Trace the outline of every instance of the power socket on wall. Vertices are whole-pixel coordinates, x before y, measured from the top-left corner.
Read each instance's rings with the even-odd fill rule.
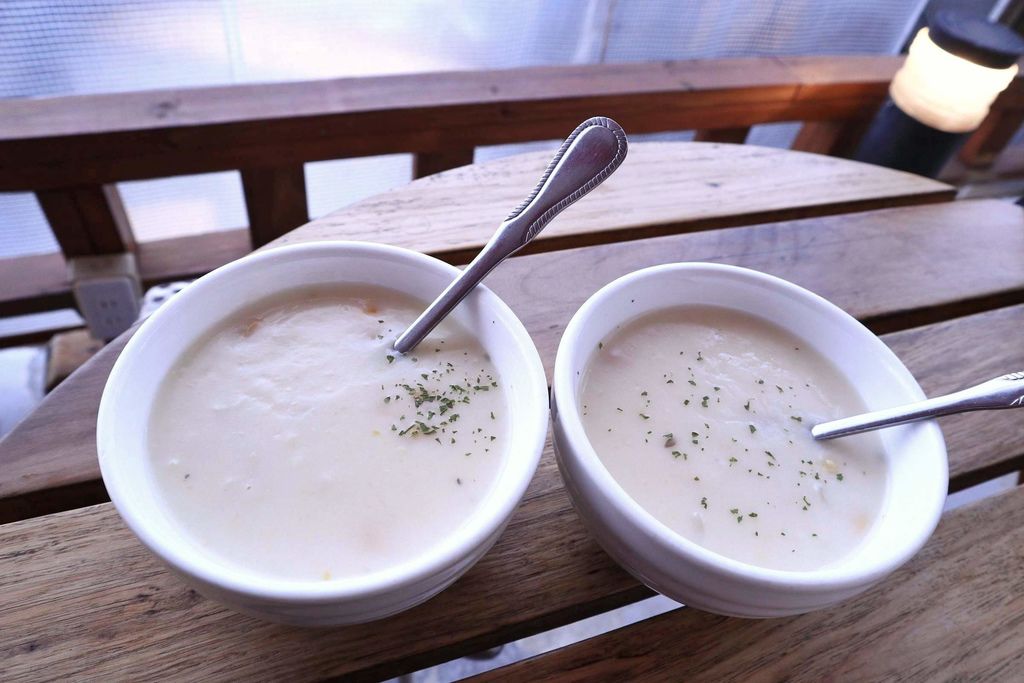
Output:
[[[125,254],[77,257],[69,260],[70,276],[74,295],[80,312],[94,337],[108,341],[126,330],[138,319],[141,302],[141,287],[133,255]]]

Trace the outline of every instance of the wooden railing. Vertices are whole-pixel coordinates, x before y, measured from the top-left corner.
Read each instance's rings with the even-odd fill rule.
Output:
[[[0,259],[0,317],[73,305],[64,259],[75,256],[133,251],[145,285],[200,274],[241,255],[308,220],[303,164],[310,161],[398,153],[413,153],[416,178],[472,162],[476,146],[560,138],[582,119],[599,112],[619,120],[632,134],[696,129],[697,140],[742,143],[753,124],[802,121],[793,149],[836,155],[849,153],[886,95],[888,83],[901,62],[899,57],[794,57],[597,65],[429,74],[0,101],[0,191],[34,191],[63,253]],[[136,243],[116,188],[117,182],[228,170],[240,170],[250,226],[234,230]],[[993,114],[964,150],[967,165],[991,163],[1024,119],[1024,91],[1019,80],[998,102]]]

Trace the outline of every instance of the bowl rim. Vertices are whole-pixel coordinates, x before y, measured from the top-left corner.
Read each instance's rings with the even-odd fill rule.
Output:
[[[527,381],[526,395],[537,394],[534,405],[524,401],[522,413],[515,427],[529,447],[508,454],[492,486],[467,519],[451,533],[424,552],[400,564],[362,575],[324,580],[281,579],[238,570],[201,554],[199,545],[177,540],[166,541],[146,522],[146,508],[138,507],[122,489],[137,479],[124,473],[116,464],[119,459],[136,456],[105,445],[114,431],[115,411],[130,362],[155,333],[161,320],[175,310],[201,304],[201,297],[220,282],[239,273],[296,259],[317,258],[333,254],[346,257],[371,257],[404,262],[454,279],[461,270],[436,258],[401,247],[371,242],[333,240],[284,245],[253,253],[218,268],[196,280],[147,318],[125,345],[111,371],[102,393],[97,420],[97,448],[101,475],[112,502],[125,523],[150,551],[178,572],[221,590],[263,600],[302,604],[334,603],[397,592],[443,574],[471,557],[501,530],[524,495],[541,457],[548,427],[547,382],[544,367],[532,338],[510,307],[490,290],[481,284],[469,295],[478,299],[482,309],[506,326],[508,343],[515,348],[522,365],[515,369],[516,377]],[[202,336],[203,329],[190,334],[185,349]],[[388,288],[388,282],[365,282]]]
[[[916,554],[932,534],[941,516],[948,486],[948,458],[941,430],[934,422],[916,423],[913,428],[922,430],[936,456],[936,465],[940,471],[941,491],[935,490],[928,519],[894,552],[858,572],[846,568],[842,561],[819,569],[798,571],[764,568],[734,559],[705,548],[670,529],[633,499],[604,466],[586,434],[582,424],[573,372],[577,359],[583,354],[583,368],[594,350],[582,348],[579,337],[591,318],[598,316],[613,295],[647,278],[671,276],[683,272],[698,276],[705,275],[731,277],[749,280],[759,284],[758,291],[771,298],[798,298],[839,319],[855,334],[865,336],[906,391],[918,401],[927,398],[915,378],[889,347],[861,323],[841,308],[819,295],[784,279],[752,269],[720,263],[681,262],[657,265],[640,269],[619,277],[598,290],[574,314],[560,340],[553,373],[552,390],[557,406],[557,421],[571,447],[571,456],[595,483],[614,513],[623,517],[663,548],[710,572],[762,586],[803,590],[841,590],[871,583],[890,573]],[[625,322],[640,316],[623,318]]]

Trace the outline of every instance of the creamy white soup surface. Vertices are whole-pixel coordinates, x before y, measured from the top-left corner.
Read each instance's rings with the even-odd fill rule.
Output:
[[[408,561],[443,540],[470,517],[499,474],[508,437],[508,409],[501,380],[480,343],[453,320],[446,320],[407,358],[389,350],[394,339],[424,308],[420,301],[384,288],[347,285],[297,290],[260,302],[222,323],[182,355],[158,390],[148,430],[152,469],[168,511],[198,546],[220,561],[259,575],[300,580],[326,580],[369,573]]]
[[[815,423],[864,411],[862,400],[829,361],[798,338],[767,320],[734,310],[705,306],[685,306],[651,313],[622,326],[598,344],[584,374],[580,401],[585,431],[601,461],[626,492],[648,512],[677,533],[714,552],[752,565],[783,570],[810,570],[829,565],[854,551],[873,527],[884,501],[888,477],[882,442],[874,433],[823,442],[814,441],[809,430]]]

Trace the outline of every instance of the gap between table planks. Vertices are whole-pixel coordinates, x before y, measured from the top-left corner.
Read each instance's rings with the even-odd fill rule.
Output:
[[[578,681],[615,680],[727,681],[731,680],[844,681],[1021,680],[1024,663],[1024,491],[1020,486],[947,513],[926,547],[906,565],[873,590],[830,610],[791,618],[764,620],[733,619],[684,608],[473,677],[472,681]]]
[[[742,265],[778,275],[816,291],[882,332],[1024,301],[1024,268],[1019,267],[1024,253],[1024,214],[1018,206],[995,200],[976,200],[937,205],[892,209],[603,245],[511,259],[488,278],[488,285],[509,302],[533,336],[550,371],[560,331],[587,296],[607,282],[636,268],[680,260],[705,260]],[[55,505],[88,504],[102,499],[95,449],[95,417],[104,381],[124,339],[112,343],[62,385],[0,443],[0,521],[59,510]]]
[[[188,675],[215,677],[287,674],[302,679],[350,673],[366,677],[388,676],[438,662],[592,614],[649,594],[614,565],[586,536],[567,501],[549,451],[518,513],[495,549],[451,590],[410,613],[377,624],[328,631],[303,631],[259,623],[231,613],[197,597],[159,566],[123,527],[108,504],[0,527],[0,590],[10,606],[3,611],[0,676],[51,667],[50,671],[68,675]],[[796,279],[818,278],[821,291],[869,313],[885,310],[871,296],[908,303],[903,294],[890,290],[900,279],[891,274],[882,280],[889,288],[842,289],[846,271],[837,255],[894,246],[871,227],[875,222],[927,223],[935,231],[955,230],[939,242],[962,237],[953,227],[970,220],[969,211],[989,222],[986,230],[975,230],[974,240],[1002,252],[984,263],[994,273],[1021,256],[1020,209],[998,202],[966,202],[947,206],[949,223],[927,215],[908,220],[906,209],[867,223],[858,220],[867,215],[844,217],[859,227],[821,231],[820,220],[758,228],[773,237],[757,249],[739,249],[747,258],[757,255],[772,268],[792,268],[792,259],[783,258],[808,238],[807,249],[823,242],[815,234],[841,238],[827,278],[820,267],[792,271]],[[983,365],[1024,361],[1013,345],[997,345],[1007,356],[984,353],[992,339],[1012,334],[1024,319],[1024,307],[1004,308],[886,337],[933,392],[962,384],[968,368],[993,374],[1002,370]],[[525,302],[509,292],[520,287],[542,287],[552,281],[538,275],[574,272],[583,280],[602,280],[652,261],[679,258],[675,250],[709,234],[651,240],[613,249],[613,246],[523,258],[508,263],[524,270],[495,278],[496,289],[508,299]],[[953,417],[946,426],[958,482],[974,471],[974,465],[993,466],[1024,450],[1006,447],[1008,440],[1020,439],[1003,422],[991,422],[992,433],[1005,430],[1003,441],[979,434],[979,422]],[[543,324],[549,314],[538,312],[527,321],[549,361],[558,330]],[[951,348],[974,355],[959,366],[962,376],[944,369]],[[900,250],[890,254],[907,279],[919,265]],[[939,297],[964,292],[937,285]],[[973,420],[1005,418],[1009,413],[973,416]],[[1006,231],[1017,235],[1016,242],[1006,234],[994,245],[988,240]],[[585,255],[592,268],[579,272]],[[964,426],[950,430],[952,420],[961,420]],[[947,278],[964,287],[964,277]],[[557,298],[553,305],[572,305]]]

